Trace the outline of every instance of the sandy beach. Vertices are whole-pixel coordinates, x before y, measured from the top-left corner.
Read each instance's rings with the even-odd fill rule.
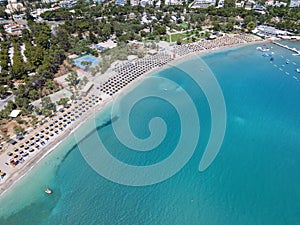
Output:
[[[118,96],[126,94],[129,90],[133,88],[146,77],[160,70],[173,66],[179,62],[194,57],[198,55],[205,54],[216,51],[229,48],[242,46],[249,45],[256,43],[261,43],[266,42],[263,40],[244,43],[242,43],[220,47],[217,47],[212,49],[193,52],[174,58],[168,63],[161,67],[157,67],[150,70],[138,77],[123,88],[118,91],[113,97],[101,93],[102,100],[95,104],[84,113],[77,119],[68,126],[68,127],[53,138],[52,138],[47,142],[46,146],[41,147],[41,149],[35,152],[28,157],[24,163],[18,165],[10,170],[7,174],[4,179],[0,181],[0,195],[1,195],[13,187],[14,184],[28,174],[31,169],[44,158],[54,150],[61,144],[64,139],[77,129],[88,120],[94,118],[95,114],[102,110]],[[96,88],[100,85],[98,85],[91,90],[88,96],[84,97],[83,100],[88,100],[92,95],[100,95],[100,91]],[[5,171],[6,167],[3,166],[3,161],[1,158],[7,158],[6,154],[2,154],[0,156],[0,163],[1,161],[0,169]],[[41,127],[34,131],[39,132],[44,128]],[[53,121],[59,117],[59,115],[53,119]]]

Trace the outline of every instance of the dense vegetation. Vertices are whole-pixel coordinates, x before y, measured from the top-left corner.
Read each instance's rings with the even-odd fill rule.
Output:
[[[192,34],[193,38],[187,41],[194,41],[204,37],[199,33],[205,25],[216,31],[237,32],[252,30],[257,24],[270,24],[282,29],[286,29],[299,35],[300,28],[300,10],[286,7],[271,7],[266,9],[266,14],[262,14],[253,10],[246,10],[242,8],[235,8],[235,1],[231,0],[225,1],[225,8],[210,7],[206,9],[193,9],[187,6],[192,2],[190,0],[188,4],[168,6],[163,4],[158,8],[147,5],[146,7],[125,5],[119,6],[109,3],[91,5],[88,1],[80,0],[76,6],[71,9],[63,9],[45,12],[41,16],[46,22],[34,22],[29,13],[37,7],[41,7],[40,3],[32,4],[24,1],[28,8],[26,12],[29,28],[22,31],[22,38],[4,36],[0,44],[1,49],[0,54],[0,96],[4,96],[7,91],[11,90],[15,95],[15,103],[10,102],[0,114],[1,118],[6,118],[10,110],[17,107],[22,109],[24,113],[30,112],[29,103],[59,89],[58,85],[52,81],[54,77],[66,56],[73,53],[78,54],[85,52],[97,55],[96,51],[90,48],[90,45],[113,37],[119,45],[119,52],[131,52],[131,49],[124,48],[124,43],[130,40],[170,40],[167,31],[173,32],[187,30],[177,38],[176,42],[181,43],[185,34]],[[122,58],[124,54],[117,55],[112,51],[107,51],[103,56],[101,70],[105,71],[110,62],[115,58]],[[4,7],[0,6],[0,17],[9,18],[4,11]],[[11,63],[10,61],[9,51],[10,46],[14,51]],[[4,33],[3,26],[0,33]],[[146,23],[141,23],[142,18]],[[141,57],[143,52],[138,53]],[[55,26],[50,27],[54,22]]]

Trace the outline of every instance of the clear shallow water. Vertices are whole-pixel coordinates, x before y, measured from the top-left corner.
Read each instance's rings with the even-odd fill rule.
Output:
[[[300,166],[300,145],[299,132],[300,122],[299,111],[300,83],[292,76],[300,77],[294,70],[300,65],[300,58],[292,56],[290,52],[273,45],[274,61],[270,64],[270,58],[255,50],[256,46],[250,46],[213,53],[202,57],[215,75],[223,91],[227,110],[227,128],[223,144],[219,154],[210,167],[203,172],[198,172],[198,165],[210,134],[210,113],[207,101],[203,92],[182,75],[180,68],[191,66],[188,61],[177,66],[160,72],[154,76],[166,77],[175,81],[188,91],[197,108],[201,122],[201,133],[198,146],[192,158],[180,172],[166,181],[155,185],[143,187],[132,187],[120,185],[107,180],[99,175],[87,165],[76,145],[79,136],[84,136],[93,126],[94,120],[83,126],[76,137],[70,136],[66,142],[44,160],[24,179],[18,183],[14,190],[1,197],[0,204],[0,225],[29,224],[158,224],[233,224],[300,224],[300,182],[299,178]],[[136,105],[132,112],[132,130],[138,136],[142,138],[149,136],[148,124],[149,119],[159,115],[164,118],[169,130],[164,142],[153,151],[143,154],[138,154],[121,145],[114,136],[109,118],[110,108],[97,115],[96,120],[98,134],[115,157],[130,164],[145,165],[155,163],[169,156],[178,139],[180,132],[178,113],[168,103],[156,98],[148,98]],[[87,146],[95,141],[93,134],[82,140]],[[43,192],[46,187],[52,188],[55,194],[48,196]],[[166,85],[162,83],[153,88],[164,89]],[[177,87],[166,87],[171,91]],[[286,57],[291,62],[286,65]]]

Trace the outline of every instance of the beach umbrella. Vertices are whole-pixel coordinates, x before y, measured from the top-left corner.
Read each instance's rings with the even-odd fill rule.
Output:
[[[8,156],[12,156],[14,154],[12,152],[8,152],[7,154]]]
[[[31,148],[30,147],[29,152],[34,152],[34,150],[35,149]]]
[[[6,175],[6,173],[1,171],[0,172],[0,176],[2,177]]]
[[[14,150],[14,152],[18,152],[19,149],[18,148],[14,148],[13,152]]]

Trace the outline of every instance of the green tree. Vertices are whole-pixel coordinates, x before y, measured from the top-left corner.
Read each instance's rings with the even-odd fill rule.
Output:
[[[247,24],[247,27],[248,31],[252,31],[255,27],[256,26],[255,22],[251,21]]]
[[[13,127],[14,133],[17,134],[24,134],[25,130],[24,128],[19,125],[17,125]]]
[[[179,38],[177,40],[177,45],[181,45],[182,44],[182,40],[183,39]]]
[[[76,87],[78,83],[78,76],[77,72],[73,72],[69,74],[65,79],[68,83],[68,84],[70,87],[74,87],[76,90]]]
[[[67,98],[62,98],[58,101],[57,102],[58,105],[63,105],[65,107],[66,106],[69,99]]]

